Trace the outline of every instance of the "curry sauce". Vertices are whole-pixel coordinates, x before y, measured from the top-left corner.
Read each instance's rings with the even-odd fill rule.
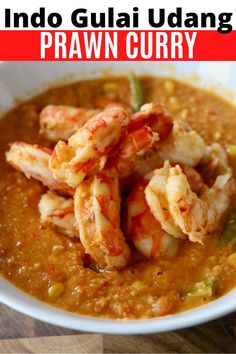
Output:
[[[20,105],[4,115],[0,122],[0,273],[9,281],[27,293],[36,298],[59,308],[81,314],[116,319],[132,319],[156,317],[187,310],[206,303],[224,294],[236,285],[236,259],[232,255],[234,248],[233,243],[220,243],[221,235],[213,234],[203,245],[185,240],[180,241],[179,251],[174,258],[162,257],[155,260],[146,260],[134,252],[130,266],[120,271],[100,271],[95,267],[88,267],[83,247],[79,241],[65,236],[56,227],[40,224],[38,205],[41,195],[47,190],[38,182],[28,178],[6,165],[5,154],[9,147],[9,143],[16,141],[24,141],[31,144],[38,144],[53,148],[52,144],[39,134],[38,114],[48,104],[68,105],[89,108],[103,108],[108,102],[118,100],[124,103],[129,103],[129,90],[127,78],[109,78],[78,82],[66,86],[54,88]],[[217,95],[188,85],[169,78],[142,77],[144,96],[144,102],[156,101],[165,104],[172,115],[185,121],[201,135],[207,143],[219,142],[226,148],[236,142],[236,108]],[[112,87],[119,87],[118,92],[114,93]],[[232,168],[234,162],[231,155]]]

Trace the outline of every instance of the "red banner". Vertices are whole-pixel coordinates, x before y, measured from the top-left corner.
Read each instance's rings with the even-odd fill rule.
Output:
[[[221,34],[216,31],[144,31],[104,31],[48,31],[26,30],[15,30],[10,31],[2,30],[0,33],[0,60],[5,61],[21,61],[25,60],[30,61],[47,60],[51,61],[58,60],[113,61],[124,61],[128,60],[149,61],[147,60],[160,61],[190,60],[203,61],[214,60],[219,61],[236,60],[236,31],[226,34]]]

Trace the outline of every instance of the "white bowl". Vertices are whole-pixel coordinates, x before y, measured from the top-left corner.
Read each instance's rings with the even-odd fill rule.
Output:
[[[130,62],[114,63],[113,67],[106,63],[88,62],[71,63],[61,62],[44,62],[40,63],[34,62],[6,62],[0,64],[0,113],[14,106],[16,98],[24,99],[32,96],[47,88],[50,83],[66,83],[72,80],[98,77],[108,72],[117,75],[122,74],[134,69],[139,74],[150,74],[156,76],[164,76],[169,75],[189,81],[200,86],[213,85],[221,92],[223,87],[236,91],[236,64],[227,62],[187,62],[181,62],[173,64]],[[16,288],[5,280],[0,278],[0,301],[16,310],[35,318],[52,324],[82,331],[116,334],[141,334],[163,332],[188,327],[212,320],[232,312],[236,309],[236,289],[224,296],[210,303],[195,309],[181,313],[160,318],[144,320],[121,321],[100,319],[78,315],[57,309],[32,298]],[[234,96],[226,95],[232,100]]]

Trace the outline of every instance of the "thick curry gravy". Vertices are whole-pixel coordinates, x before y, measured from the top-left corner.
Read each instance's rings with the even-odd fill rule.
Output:
[[[220,247],[219,242],[220,235],[215,235],[208,239],[204,246],[181,240],[180,251],[173,259],[161,258],[155,261],[133,261],[132,265],[124,271],[98,272],[87,267],[84,251],[80,243],[65,236],[51,226],[41,226],[39,220],[38,201],[45,188],[39,183],[33,180],[28,180],[21,174],[8,167],[5,161],[5,153],[10,142],[21,140],[30,143],[37,143],[47,146],[51,144],[39,136],[38,115],[41,109],[48,104],[62,104],[87,107],[103,107],[111,98],[107,92],[105,83],[119,83],[119,99],[126,104],[129,100],[128,81],[124,78],[108,78],[103,80],[83,81],[67,86],[52,89],[8,112],[0,122],[0,272],[8,280],[29,294],[43,301],[66,310],[82,314],[120,319],[149,318],[181,311],[201,305],[222,295],[236,285],[236,272],[233,264],[228,262],[228,257],[232,252],[232,246]],[[203,136],[207,142],[217,141],[226,146],[236,141],[236,109],[221,98],[209,93],[170,79],[156,79],[147,77],[142,79],[145,102],[156,101],[164,103],[173,115],[186,121]],[[214,284],[214,292],[196,291],[196,285],[207,279]],[[59,284],[59,291],[51,295],[49,289],[54,284]]]

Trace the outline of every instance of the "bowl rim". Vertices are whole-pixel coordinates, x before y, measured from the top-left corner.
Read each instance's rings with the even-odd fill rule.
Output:
[[[0,277],[0,285],[1,289],[0,296],[0,303],[8,306],[21,313],[29,316],[35,319],[43,321],[53,325],[83,332],[107,334],[127,335],[157,333],[167,332],[194,326],[208,322],[228,314],[236,310],[236,301],[223,302],[221,301],[236,292],[236,288],[225,295],[204,305],[186,311],[171,315],[150,319],[122,320],[108,319],[81,315],[71,312],[49,305],[38,300],[25,293],[21,290],[17,288],[4,278]],[[5,285],[3,289],[2,285]]]

